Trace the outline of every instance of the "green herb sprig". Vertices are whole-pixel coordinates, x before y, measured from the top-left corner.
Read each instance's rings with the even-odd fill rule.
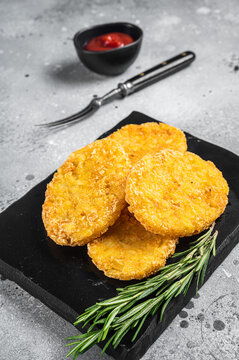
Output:
[[[157,275],[144,281],[118,289],[118,295],[110,299],[98,303],[86,309],[85,312],[78,317],[74,324],[77,325],[83,322],[83,327],[89,324],[91,324],[86,333],[67,338],[70,342],[65,346],[74,346],[66,356],[72,355],[74,360],[75,359],[94,345],[104,340],[110,335],[109,339],[102,351],[103,354],[111,342],[115,349],[130,329],[135,329],[132,342],[135,340],[147,317],[152,316],[159,310],[161,322],[165,309],[171,300],[181,294],[185,296],[195,275],[197,279],[196,284],[198,290],[198,286],[203,284],[206,270],[211,252],[215,257],[216,250],[215,245],[218,234],[216,230],[212,235],[214,223],[207,232],[190,244],[189,248],[185,251],[173,254],[173,258],[179,258],[179,260],[160,269]]]

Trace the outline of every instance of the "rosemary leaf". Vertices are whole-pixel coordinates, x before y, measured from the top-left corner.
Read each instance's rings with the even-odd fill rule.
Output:
[[[135,341],[147,317],[155,315],[157,311],[160,311],[160,320],[161,322],[166,308],[173,298],[182,294],[185,296],[194,278],[196,277],[196,292],[199,286],[204,282],[207,267],[211,253],[215,256],[216,251],[215,242],[218,234],[216,230],[212,235],[214,224],[205,233],[196,240],[190,244],[188,249],[182,252],[173,254],[173,258],[179,258],[177,261],[164,267],[158,271],[158,274],[153,277],[126,287],[117,289],[118,295],[110,299],[98,303],[86,309],[84,313],[78,316],[74,325],[83,324],[85,327],[88,323],[92,323],[87,332],[87,333],[67,338],[70,342],[66,346],[74,346],[66,356],[72,356],[74,360],[80,355],[96,344],[106,339],[110,333],[110,336],[102,351],[103,354],[111,342],[114,348],[118,346],[126,334],[131,330],[136,328],[131,341]],[[96,326],[97,330],[93,330]]]

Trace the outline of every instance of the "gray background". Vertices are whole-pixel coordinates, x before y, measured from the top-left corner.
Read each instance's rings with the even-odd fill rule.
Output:
[[[58,167],[72,151],[89,143],[129,114],[133,110],[140,111],[228,149],[239,154],[238,118],[239,108],[239,4],[238,0],[220,1],[115,1],[110,0],[98,1],[55,0],[25,1],[0,1],[0,61],[1,75],[0,98],[1,111],[0,126],[0,167],[1,171],[0,192],[0,207],[2,211]],[[239,259],[237,246],[200,291],[200,297],[191,301],[144,356],[143,360],[156,359],[167,360],[176,359],[239,359]],[[62,319],[11,281],[1,278],[0,286],[0,359],[46,360],[51,359],[64,359],[66,354],[65,337],[76,333],[74,327]],[[72,42],[73,34],[80,29],[94,24],[120,20],[137,23],[144,31],[143,47],[138,58],[125,74],[114,78],[108,78],[91,73],[79,63]],[[196,51],[197,60],[191,67],[126,99],[109,104],[92,117],[72,127],[55,132],[45,132],[35,127],[36,124],[56,119],[77,110],[86,104],[93,94],[104,94],[119,82],[180,52],[188,49]],[[95,347],[80,358],[83,359],[100,359],[99,349]],[[102,359],[110,359],[106,354]]]

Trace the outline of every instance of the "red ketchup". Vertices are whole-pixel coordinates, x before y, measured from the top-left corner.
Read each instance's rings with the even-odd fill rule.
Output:
[[[118,32],[114,32],[116,33],[109,33],[102,35],[96,37],[90,40],[84,47],[85,50],[92,51],[105,51],[125,46],[133,42],[135,40],[129,35],[124,33]]]

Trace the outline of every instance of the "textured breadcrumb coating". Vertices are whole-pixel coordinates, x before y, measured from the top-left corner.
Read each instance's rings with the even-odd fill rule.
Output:
[[[48,184],[42,214],[43,221],[49,237],[60,245],[68,245],[72,246],[85,244],[92,239],[101,235],[116,221],[125,205],[125,189],[126,179],[130,166],[130,162],[127,155],[122,147],[113,140],[109,139],[102,139],[88,145],[83,148],[72,153],[63,165],[59,168],[52,181]]]
[[[160,151],[162,149],[171,149],[183,152],[187,151],[187,145],[185,136],[183,132],[179,129],[170,125],[162,123],[148,122],[150,123],[144,123],[140,125],[131,124],[123,127],[109,136],[110,138],[115,140],[123,146],[131,161],[133,165],[145,155],[148,153],[152,153]]]
[[[207,228],[223,213],[228,201],[227,197],[229,190],[227,183],[222,174],[211,161],[205,161],[197,155],[190,152],[182,153],[170,150],[163,150],[158,153],[153,155],[147,155],[139,161],[130,173],[127,179],[126,190],[126,200],[130,205],[129,209],[147,230],[163,236],[181,237],[188,236],[199,233]]]
[[[92,241],[87,245],[89,255],[92,259],[93,263],[109,277],[124,280],[141,279],[154,273],[160,268],[164,266],[167,258],[173,254],[178,240],[170,238],[163,238],[159,235],[153,234],[145,230],[143,226],[125,209],[115,224],[103,235],[99,238]]]

